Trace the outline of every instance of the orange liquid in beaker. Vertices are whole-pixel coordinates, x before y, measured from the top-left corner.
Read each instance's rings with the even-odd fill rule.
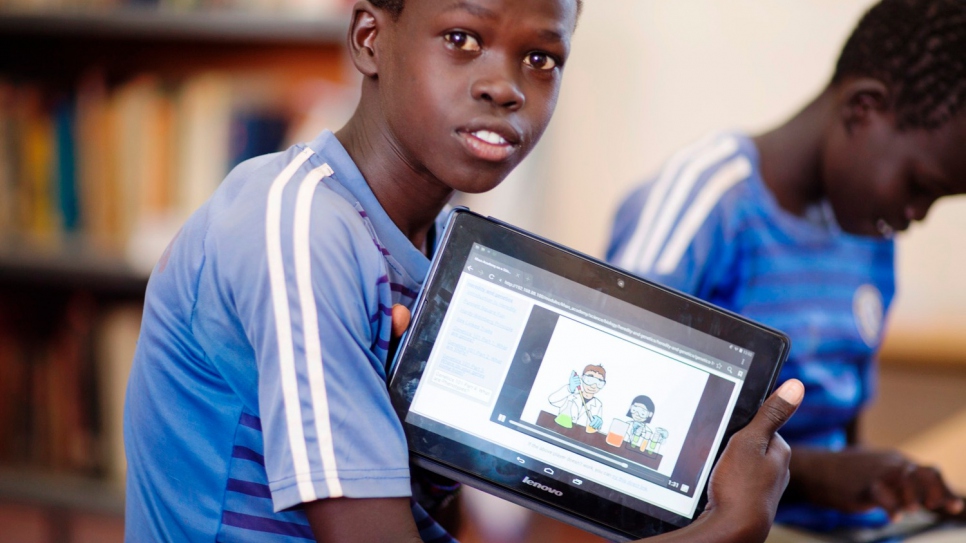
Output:
[[[614,447],[620,447],[624,439],[624,435],[621,433],[610,432],[606,439],[606,443]]]

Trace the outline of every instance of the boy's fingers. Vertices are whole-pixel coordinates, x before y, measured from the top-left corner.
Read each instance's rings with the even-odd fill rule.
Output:
[[[870,488],[870,494],[874,503],[886,510],[889,515],[895,520],[897,514],[901,508],[901,503],[894,490],[882,481],[875,481]]]
[[[941,477],[938,472],[934,468],[926,467],[919,467],[916,472],[915,476],[919,487],[923,497],[922,501],[922,505],[931,510],[943,508],[946,504],[948,499],[952,497],[945,487]]]
[[[954,515],[962,512],[964,504],[962,499],[947,486],[941,474],[936,468],[927,466],[919,466],[916,471],[915,477],[923,495],[923,505],[929,510],[942,510],[948,514]]]
[[[796,411],[804,396],[804,386],[798,379],[790,379],[781,385],[763,404],[749,426],[763,435],[769,437],[780,429]]]
[[[410,324],[411,314],[408,308],[400,304],[396,304],[392,306],[391,314],[392,326],[391,333],[394,338],[400,338],[406,330]]]
[[[902,507],[906,510],[914,510],[925,502],[925,495],[929,487],[929,483],[923,481],[920,477],[919,467],[914,464],[909,463],[905,468],[901,478],[901,491]]]

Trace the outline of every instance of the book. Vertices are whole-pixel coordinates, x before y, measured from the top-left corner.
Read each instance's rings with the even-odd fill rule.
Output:
[[[177,79],[144,72],[114,82],[103,72],[93,70],[83,75],[72,91],[46,89],[32,82],[0,82],[0,203],[0,233],[65,245],[80,236],[97,249],[124,256],[137,271],[149,272],[182,223],[212,195],[231,168],[252,157],[279,151],[297,142],[311,140],[323,129],[343,123],[350,115],[357,96],[338,84],[304,77],[282,77],[273,73],[233,73],[207,70]]]
[[[53,122],[46,107],[42,90],[36,86],[21,86],[17,116],[20,124],[22,168],[19,174],[20,223],[28,234],[37,239],[47,241],[57,232],[57,223],[52,199],[53,189],[53,174],[55,170],[55,159]]]
[[[98,406],[101,416],[100,420],[102,455],[103,464],[107,478],[123,488],[126,465],[123,438],[123,412],[127,383],[137,343],[140,326],[142,309],[141,304],[122,304],[110,308],[100,317],[95,337],[95,353],[98,394]]]
[[[0,80],[0,235],[8,234],[15,230],[16,200],[17,195],[15,185],[18,168],[16,162],[19,158],[16,141],[17,133],[13,118],[14,112],[14,88],[10,83]]]
[[[53,108],[54,115],[56,159],[56,181],[54,185],[59,211],[61,226],[65,232],[76,232],[79,226],[79,211],[78,207],[76,173],[75,116],[75,108],[71,99],[62,97]]]
[[[92,245],[109,248],[117,247],[121,229],[118,206],[117,171],[115,164],[118,155],[114,152],[113,115],[109,93],[104,75],[98,72],[90,72],[80,80],[75,99],[76,116],[77,189],[81,230],[90,238]]]

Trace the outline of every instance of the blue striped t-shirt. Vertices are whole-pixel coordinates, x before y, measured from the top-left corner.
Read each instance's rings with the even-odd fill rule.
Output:
[[[153,271],[146,294],[142,328],[127,391],[124,432],[128,463],[126,541],[292,542],[314,539],[301,505],[318,499],[406,497],[411,495],[407,445],[403,431],[388,397],[385,368],[393,303],[412,304],[430,263],[389,219],[344,148],[330,131],[311,142],[243,163],[230,174],[209,201],[188,220]],[[446,541],[449,537],[413,502],[413,514],[425,538]]]
[[[793,342],[790,356],[779,379],[798,378],[807,386],[803,405],[780,433],[791,443],[839,449],[846,445],[846,428],[874,393],[876,376],[874,357],[881,341],[884,317],[894,294],[894,242],[850,235],[840,231],[827,205],[818,207],[806,219],[782,210],[760,176],[758,152],[751,138],[739,133],[717,133],[707,137],[675,154],[653,179],[636,189],[623,203],[616,214],[607,260],[636,274],[690,294],[786,332]],[[880,513],[858,518],[816,508],[782,508],[778,520],[819,528],[884,519]]]

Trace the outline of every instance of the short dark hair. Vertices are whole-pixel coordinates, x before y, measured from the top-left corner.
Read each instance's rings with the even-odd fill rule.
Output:
[[[377,8],[387,11],[394,20],[398,19],[404,7],[405,0],[369,0]],[[577,4],[578,16],[582,8],[582,0],[576,0]]]
[[[861,19],[845,45],[836,65],[833,84],[850,77],[872,77],[888,85],[892,94],[891,105],[895,109],[899,129],[914,128],[934,129],[954,117],[966,99],[966,0],[884,0],[871,8]]]
[[[400,15],[404,6],[404,0],[369,0],[373,5],[378,8],[388,12],[395,21]]]
[[[640,395],[635,397],[630,406],[626,415],[628,418],[632,417],[631,409],[634,404],[641,404],[645,406],[649,412],[649,415],[645,421],[646,422],[650,422],[654,415],[655,407],[652,400],[648,396],[644,395]]]

